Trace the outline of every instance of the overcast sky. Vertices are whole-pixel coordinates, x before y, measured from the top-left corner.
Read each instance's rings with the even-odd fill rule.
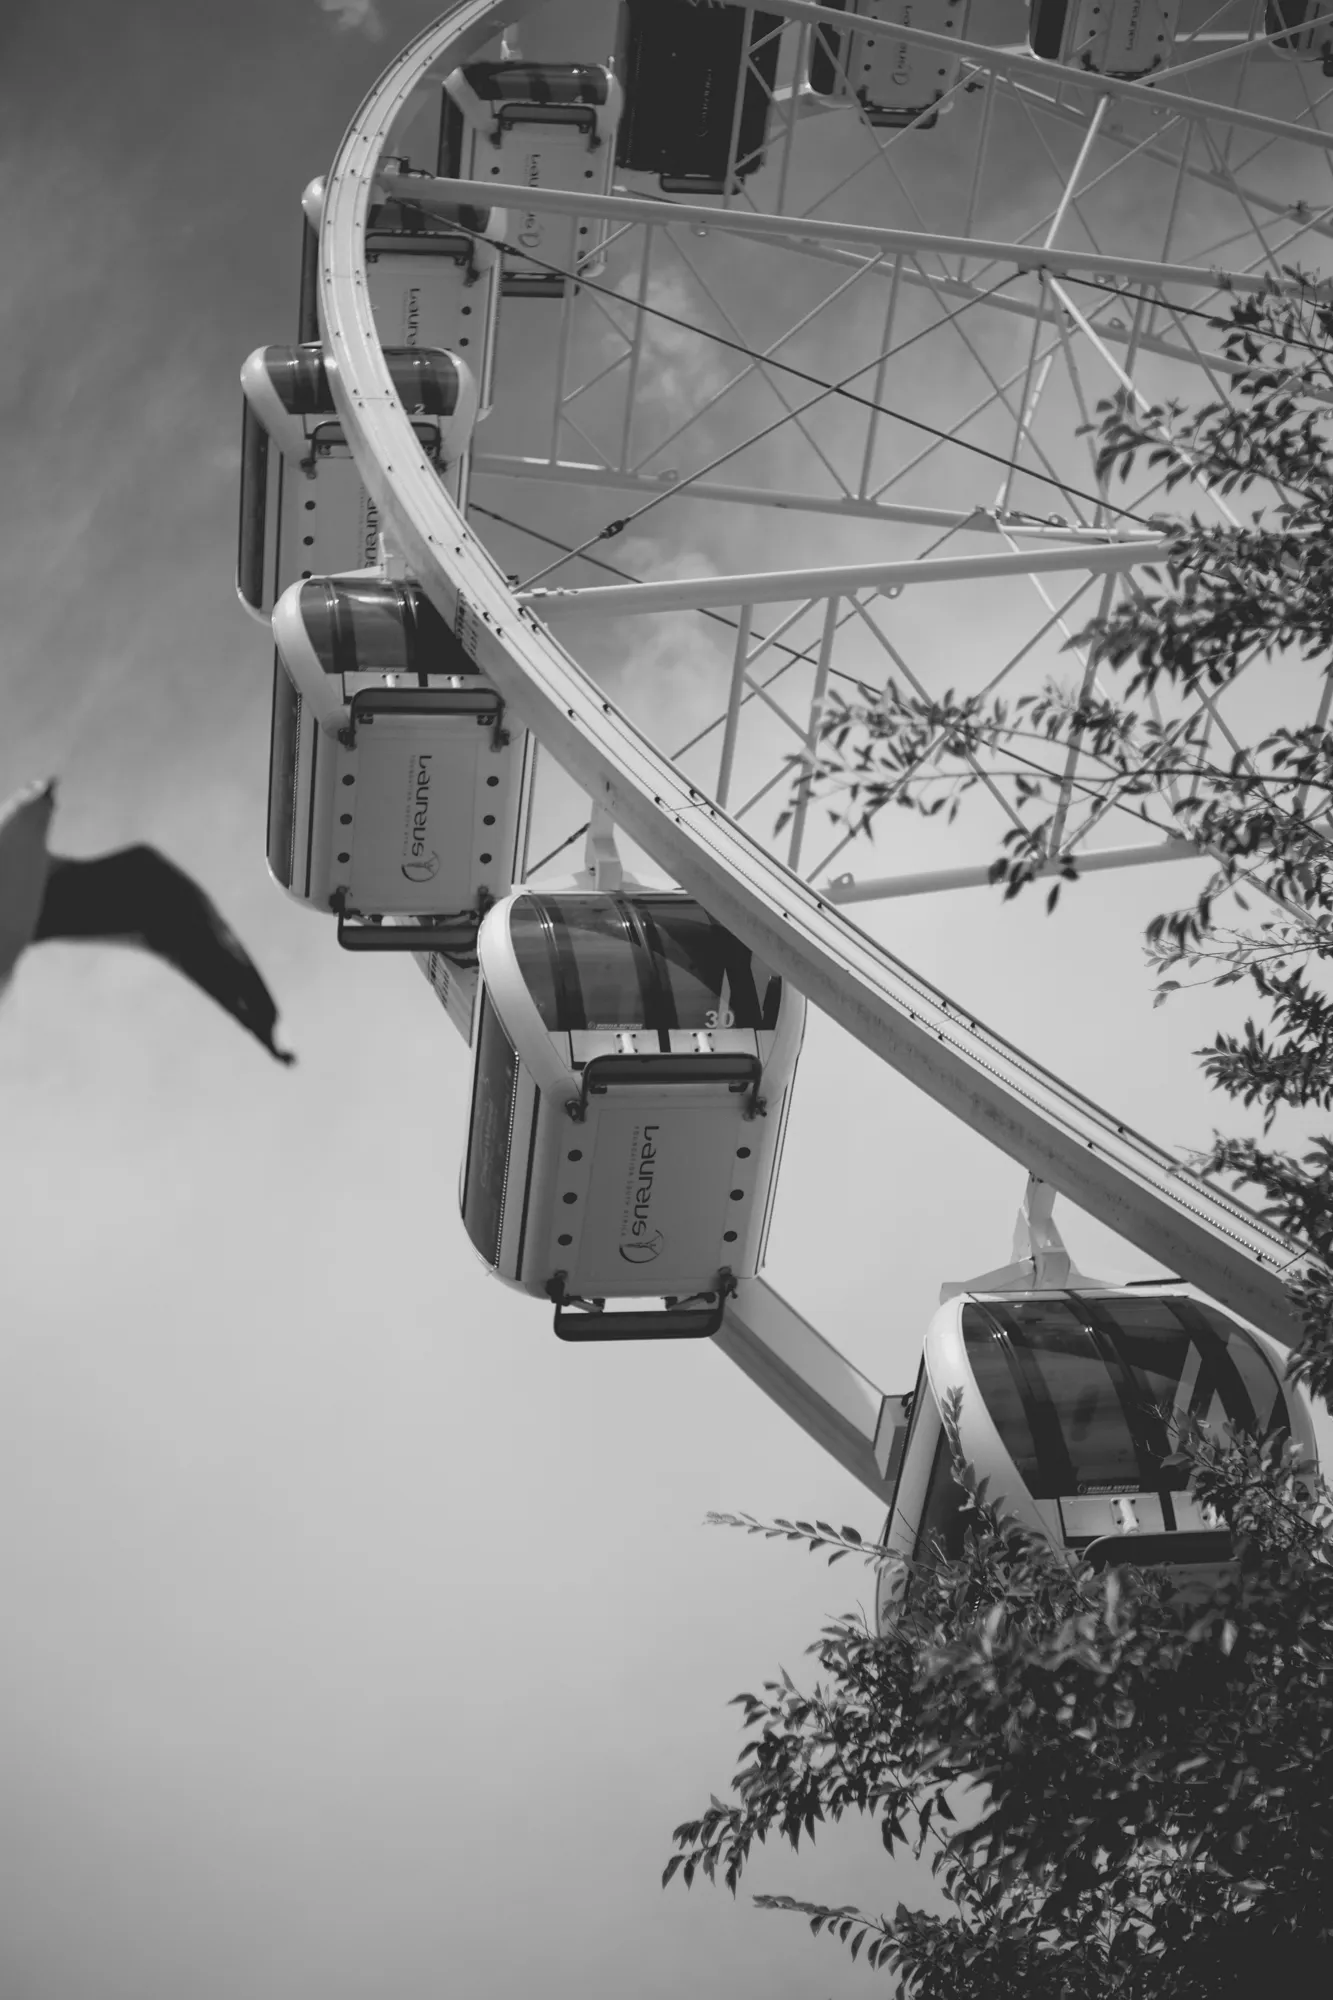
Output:
[[[431,10],[412,1],[234,0],[229,7],[71,0],[11,19],[5,51],[5,167],[22,195],[0,211],[7,477],[0,495],[6,662],[0,793],[49,770],[62,777],[54,844],[76,854],[149,838],[210,886],[266,971],[301,1067],[284,1073],[181,980],[134,954],[45,946],[27,959],[0,1016],[4,1262],[0,1414],[0,1991],[13,2000],[415,2000],[427,1991],[510,1996],[851,1995],[868,1976],[801,1926],[706,1889],[659,1891],[672,1826],[724,1788],[740,1744],[728,1698],[799,1657],[824,1616],[869,1595],[870,1579],[701,1525],[708,1508],[826,1515],[878,1530],[878,1509],[709,1346],[570,1350],[552,1339],[547,1310],[495,1285],[471,1257],[456,1212],[467,1054],[412,967],[338,953],[332,932],[272,888],[262,855],[270,657],[232,596],[241,359],[257,343],[292,337],[301,186],[328,163],[366,84]],[[768,1275],[887,1390],[910,1388],[938,1287],[1006,1257],[1023,1175],[818,1020],[803,1057]],[[1167,1146],[1204,1143],[1218,1109],[1189,1060],[1216,1011],[1193,997],[1154,1014],[1137,936],[1173,890],[1145,869],[1084,884],[1049,921],[1035,898],[1005,910],[986,891],[867,909],[866,926],[967,1006]],[[664,732],[719,686],[726,646],[685,622],[589,642],[589,663],[620,675]],[[762,1853],[750,1886],[885,1908],[922,1892],[922,1870],[887,1871],[875,1832],[854,1825],[799,1859]],[[691,515],[683,504],[613,552],[638,569],[761,561],[773,524]],[[1085,1269],[1141,1277],[1153,1268],[1087,1218],[1065,1211],[1068,1239]],[[882,865],[930,866],[945,854],[904,821]],[[833,560],[833,530],[794,524],[808,554]],[[550,498],[525,494],[523,518],[551,527]],[[583,8],[591,57],[605,9]]]

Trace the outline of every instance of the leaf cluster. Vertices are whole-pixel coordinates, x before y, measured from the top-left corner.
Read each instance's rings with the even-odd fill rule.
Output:
[[[677,1827],[665,1879],[721,1878],[734,1893],[755,1846],[773,1832],[794,1846],[852,1810],[876,1820],[886,1852],[930,1850],[949,1915],[897,1909],[893,1917],[763,1895],[759,1906],[795,1912],[899,1979],[899,1991],[922,2000],[1092,1995],[1213,2000],[1319,1964],[1333,1942],[1333,1495],[1286,1446],[1184,1427],[1178,1446],[1195,1494],[1231,1526],[1236,1560],[1216,1582],[1181,1591],[1160,1572],[1115,1567],[1099,1574],[997,1510],[958,1453],[955,1404],[950,1415],[956,1474],[967,1496],[964,1555],[915,1565],[891,1627],[882,1635],[851,1614],[828,1624],[812,1648],[819,1676],[807,1694],[786,1674],[736,1698],[747,1734],[729,1799]],[[824,1524],[758,1523],[747,1517],[713,1517],[883,1566],[891,1558]]]

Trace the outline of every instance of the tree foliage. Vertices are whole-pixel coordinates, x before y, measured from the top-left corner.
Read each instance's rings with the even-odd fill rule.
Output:
[[[1333,399],[1333,305],[1312,291],[1238,299],[1220,332],[1229,392],[1192,412],[1174,402],[1145,407],[1126,390],[1100,405],[1091,443],[1103,491],[1123,490],[1136,469],[1169,496],[1188,482],[1217,496],[1232,518],[1155,515],[1149,524],[1170,546],[1161,566],[1126,576],[1119,596],[1069,644],[1081,655],[1078,677],[1012,699],[1002,692],[928,694],[898,681],[831,700],[818,751],[796,780],[822,790],[836,819],[859,831],[889,806],[951,819],[982,785],[1007,797],[1021,822],[1005,833],[990,876],[1012,898],[1040,876],[1054,876],[1047,907],[1079,873],[1076,846],[1114,811],[1195,845],[1214,868],[1193,902],[1155,916],[1145,938],[1161,1001],[1183,983],[1245,984],[1258,1007],[1240,1034],[1220,1033],[1198,1054],[1209,1081],[1233,1102],[1262,1112],[1262,1138],[1217,1136],[1194,1165],[1231,1181],[1309,1254],[1292,1288],[1306,1330],[1295,1370],[1321,1396],[1333,1391],[1333,1156],[1324,1138],[1283,1148],[1270,1135],[1280,1113],[1306,1120],[1333,1104],[1333,1008],[1324,990],[1333,943],[1333,738],[1323,701],[1304,724],[1273,726],[1258,744],[1237,742],[1220,719],[1217,700],[1247,671],[1276,675],[1302,662],[1327,678],[1333,653],[1333,463],[1328,426]]]
[[[1333,1495],[1289,1445],[1181,1425],[1176,1441],[1196,1499],[1226,1520],[1235,1559],[1210,1582],[1185,1589],[1164,1570],[1094,1569],[993,1505],[959,1454],[956,1399],[945,1419],[966,1504],[963,1555],[902,1571],[897,1613],[884,1633],[849,1615],[824,1627],[809,1692],[784,1674],[738,1699],[746,1740],[730,1796],[679,1827],[665,1880],[738,1882],[770,1833],[794,1846],[853,1810],[874,1820],[888,1854],[929,1851],[947,1911],[878,1913],[761,1895],[893,1976],[908,2000],[1226,1999],[1321,1976],[1333,1938]],[[888,807],[952,819],[983,786],[1015,808],[990,874],[1007,898],[1048,877],[1048,908],[1079,875],[1078,846],[1114,812],[1190,844],[1213,865],[1199,894],[1150,923],[1145,944],[1162,1001],[1183,984],[1242,985],[1254,1006],[1240,1033],[1220,1032],[1197,1055],[1206,1077],[1252,1124],[1245,1134],[1218,1134],[1195,1165],[1248,1191],[1305,1255],[1290,1285],[1306,1331],[1293,1371],[1325,1401],[1333,1390],[1333,1140],[1317,1129],[1333,1102],[1333,739],[1328,675],[1333,661],[1333,304],[1301,290],[1237,301],[1219,331],[1227,392],[1199,409],[1113,397],[1088,432],[1102,493],[1124,497],[1167,550],[1157,567],[1127,575],[1075,640],[1076,674],[1028,693],[930,694],[897,680],[831,703],[816,757],[793,770],[797,788],[816,786],[849,829],[862,830]],[[1256,743],[1229,735],[1219,699],[1252,672],[1304,676],[1327,691],[1304,722],[1274,718]],[[833,1560],[896,1561],[827,1522],[733,1523],[801,1543]],[[1219,500],[1216,521],[1142,510],[1190,486]]]
[[[1236,1559],[1215,1584],[1174,1593],[1162,1573],[1125,1567],[1097,1573],[994,1506],[959,1454],[956,1398],[945,1419],[966,1501],[963,1557],[913,1571],[895,1625],[881,1637],[858,1615],[831,1622],[813,1647],[820,1677],[807,1694],[787,1674],[737,1698],[747,1735],[731,1797],[678,1827],[665,1878],[722,1880],[734,1893],[755,1846],[773,1832],[794,1847],[851,1810],[876,1820],[887,1853],[928,1850],[951,1909],[943,1917],[899,1906],[891,1917],[761,1894],[761,1907],[796,1912],[896,1978],[910,2000],[1160,2000],[1220,2000],[1315,1975],[1333,1939],[1333,1496],[1288,1445],[1183,1428],[1178,1441],[1195,1496],[1227,1521]],[[732,1524],[882,1565],[898,1560],[866,1548],[856,1530],[740,1518]]]

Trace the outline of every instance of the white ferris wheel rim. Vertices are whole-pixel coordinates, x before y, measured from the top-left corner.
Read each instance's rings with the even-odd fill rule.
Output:
[[[320,314],[339,414],[362,477],[412,571],[442,616],[463,635],[478,664],[560,765],[657,863],[861,1043],[1007,1154],[1144,1251],[1287,1344],[1298,1331],[1285,1284],[1299,1258],[1293,1246],[1260,1218],[1054,1077],[952,1003],[848,920],[831,900],[782,864],[657,749],[586,675],[520,598],[436,476],[393,389],[375,329],[365,270],[364,231],[375,175],[392,130],[417,91],[493,37],[513,13],[512,0],[463,0],[409,43],[371,89],[349,127],[326,183],[319,246]],[[821,11],[779,0],[779,11],[818,19]]]

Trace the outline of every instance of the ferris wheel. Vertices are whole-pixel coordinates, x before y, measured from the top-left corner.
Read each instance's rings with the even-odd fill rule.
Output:
[[[974,850],[944,866],[886,876],[862,819],[827,828],[807,775],[834,706],[892,682],[914,693],[1031,693],[1053,674],[1096,682],[1075,641],[1162,557],[1160,469],[1111,489],[1087,435],[1099,402],[1120,392],[1140,409],[1214,396],[1236,371],[1216,332],[1230,298],[1298,289],[1333,235],[1332,9],[1244,0],[839,1],[839,5],[628,0],[597,19],[553,5],[516,20],[511,0],[461,0],[390,64],[355,116],[329,175],[308,192],[301,343],[247,363],[252,430],[242,517],[243,596],[273,627],[297,692],[275,720],[275,771],[308,725],[341,743],[274,808],[290,859],[304,835],[307,895],[338,908],[344,943],[415,948],[460,1028],[473,1033],[475,974],[441,908],[561,873],[606,894],[626,884],[617,831],[762,966],[1026,1167],[1208,1294],[1290,1342],[1290,1243],[956,1006],[847,920],[847,905],[983,883],[1000,833],[1023,828],[1025,807],[977,751]],[[870,1486],[888,1490],[905,1419],[753,1275],[693,1317]],[[1192,853],[1166,794],[1108,816],[1076,750],[1058,768],[1046,868],[1157,865]],[[398,743],[413,746],[412,855],[370,919],[352,894],[348,798]],[[421,754],[458,797],[466,892],[444,898]],[[265,438],[315,478],[342,455],[356,479],[268,497],[286,551],[265,545]],[[1242,675],[1203,718],[1218,745],[1239,753],[1273,703]],[[1312,668],[1283,677],[1292,720],[1327,714],[1328,686]],[[694,1055],[741,1064],[712,1034],[731,1026],[732,961]],[[1171,505],[1234,522],[1228,498],[1187,479]],[[598,1061],[647,1062],[629,1027]],[[513,978],[527,948],[511,924],[503,963]],[[1032,1258],[1057,1251],[1034,1209]],[[944,746],[926,742],[919,774],[928,783]],[[736,1149],[778,1171],[779,1146]]]

